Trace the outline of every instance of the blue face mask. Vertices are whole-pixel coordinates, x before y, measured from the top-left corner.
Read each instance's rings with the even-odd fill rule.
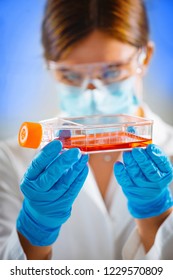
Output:
[[[134,114],[139,106],[139,102],[136,96],[135,91],[135,77],[130,78],[125,80],[107,85],[103,85],[100,80],[92,80],[92,83],[96,88],[92,90],[85,88],[81,88],[67,85],[60,83],[57,84],[57,90],[60,104],[60,108],[63,115],[67,117],[83,116],[87,115],[102,114]]]

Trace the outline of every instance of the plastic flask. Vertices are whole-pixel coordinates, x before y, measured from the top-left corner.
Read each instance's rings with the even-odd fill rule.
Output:
[[[25,122],[21,125],[18,138],[20,146],[35,149],[40,146],[42,147],[51,141],[57,139],[61,141],[63,146],[63,149],[78,148],[83,152],[92,153],[104,151],[110,151],[130,149],[134,147],[144,147],[151,143],[152,139],[152,129],[153,121],[142,118],[124,115],[96,115],[94,116],[90,116],[70,118],[55,118],[42,121],[37,123],[29,122]]]

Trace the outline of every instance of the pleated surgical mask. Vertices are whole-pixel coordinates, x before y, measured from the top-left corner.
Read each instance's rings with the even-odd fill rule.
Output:
[[[122,81],[104,85],[101,80],[96,79],[90,80],[92,81],[87,80],[83,83],[82,87],[77,87],[69,85],[64,84],[59,82],[57,84],[57,92],[59,100],[60,109],[63,115],[68,117],[101,114],[134,114],[139,106],[139,101],[136,95],[135,90],[135,77],[131,77]],[[92,84],[94,87],[94,89],[87,89],[88,84]]]

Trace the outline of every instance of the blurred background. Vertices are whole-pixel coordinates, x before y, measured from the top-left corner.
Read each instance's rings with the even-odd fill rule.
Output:
[[[40,31],[45,0],[32,0],[28,1],[24,0],[0,0],[0,95],[0,140],[16,135],[20,126],[23,121],[36,121],[55,116],[57,112],[57,98],[53,80],[47,71],[42,56],[43,51],[40,40]],[[151,39],[155,42],[156,48],[147,76],[144,81],[144,85],[145,99],[153,111],[158,114],[168,123],[173,125],[173,79],[172,74],[173,70],[173,18],[172,14],[173,8],[173,0],[145,0],[148,12],[151,32]]]

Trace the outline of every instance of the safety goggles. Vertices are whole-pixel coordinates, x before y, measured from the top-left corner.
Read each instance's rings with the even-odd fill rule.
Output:
[[[101,80],[105,84],[109,84],[123,80],[133,75],[141,69],[144,60],[146,56],[146,53],[143,48],[139,48],[126,62],[116,63],[113,62],[109,63],[102,63],[104,62],[85,64],[67,65],[60,63],[49,61],[48,65],[48,69],[52,71],[55,76],[56,80],[62,83],[69,85],[80,87],[83,85],[86,80],[95,80],[93,79]]]

